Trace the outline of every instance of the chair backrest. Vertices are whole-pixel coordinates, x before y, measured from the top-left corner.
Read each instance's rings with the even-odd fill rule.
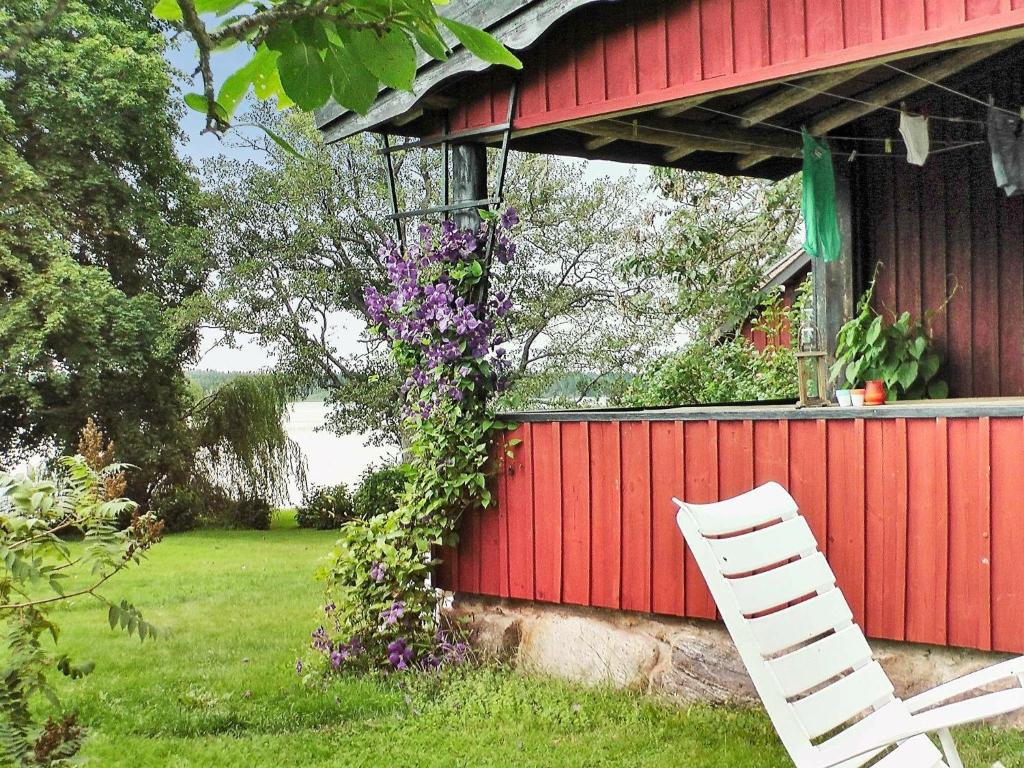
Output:
[[[797,766],[813,765],[818,748],[814,742],[827,734],[833,744],[854,719],[890,705],[899,710],[903,704],[894,698],[892,683],[874,657],[860,628],[853,621],[851,609],[835,583],[835,577],[792,496],[778,483],[769,483],[740,496],[714,504],[688,504],[677,499],[679,525],[754,684],[783,743]]]

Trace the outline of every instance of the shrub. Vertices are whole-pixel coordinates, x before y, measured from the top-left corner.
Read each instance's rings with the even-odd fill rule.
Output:
[[[632,381],[624,397],[626,404],[639,407],[691,404],[706,404],[795,398],[797,378],[794,354],[791,349],[771,346],[761,353],[742,336],[717,343],[702,341],[692,343],[682,350],[662,358]]]
[[[268,500],[258,495],[244,495],[233,504],[233,514],[230,523],[233,527],[249,530],[269,530],[273,512],[273,508]]]
[[[405,486],[406,474],[401,466],[384,466],[377,468],[370,466],[364,470],[359,486],[353,497],[354,517],[368,519],[376,515],[393,512],[398,507],[400,495]]]
[[[296,512],[296,521],[300,527],[321,530],[330,530],[340,528],[342,524],[354,517],[354,509],[350,492],[343,483],[332,487],[314,487],[304,494],[303,503]]]
[[[104,621],[142,639],[155,636],[156,629],[144,620],[138,609],[127,601],[105,596],[112,578],[141,562],[147,551],[161,539],[163,525],[151,515],[138,515],[136,503],[120,496],[126,486],[125,465],[112,464],[113,444],[106,444],[102,434],[91,421],[83,432],[78,454],[44,470],[32,468],[14,473],[0,472],[0,576],[0,627],[4,628],[0,657],[3,661],[0,690],[0,766],[70,765],[85,735],[72,712],[44,722],[41,700],[48,700],[60,709],[54,678],[60,674],[75,681],[91,673],[92,662],[74,660],[62,650],[59,620],[71,602],[94,601],[106,608]],[[79,531],[85,544],[74,549],[61,538],[67,530]],[[118,518],[128,512],[132,523],[124,530],[117,529]]]
[[[193,530],[207,514],[207,499],[203,490],[183,485],[174,485],[157,492],[151,501],[150,511],[163,523],[165,532],[181,532]]]

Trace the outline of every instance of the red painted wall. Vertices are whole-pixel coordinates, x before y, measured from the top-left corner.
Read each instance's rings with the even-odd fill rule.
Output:
[[[944,375],[955,397],[1024,396],[1024,198],[1009,198],[995,185],[988,147],[983,144],[974,149],[931,158],[922,170],[901,162],[862,162],[858,167],[856,197],[861,219],[860,263],[865,264],[865,282],[880,262],[875,307],[889,316],[908,310],[916,319],[933,312],[928,324],[937,347],[947,360]],[[947,295],[953,298],[944,306]]]
[[[773,479],[789,487],[814,531],[857,618],[871,637],[1024,653],[1024,533],[1019,482],[1024,473],[1024,420],[1017,418],[960,418],[526,423],[514,435],[523,441],[498,477],[498,508],[466,518],[458,552],[447,552],[439,574],[441,584],[459,592],[709,619],[717,615],[703,579],[685,550],[675,520],[674,495],[696,503],[719,500]]]
[[[751,84],[1024,24],[1024,0],[647,0],[590,6],[547,34],[534,50],[525,52],[516,127],[522,129],[546,125],[582,117],[655,104],[696,94]],[[453,112],[451,127],[456,130],[502,122],[507,112],[507,82],[487,75],[459,84],[463,106]]]

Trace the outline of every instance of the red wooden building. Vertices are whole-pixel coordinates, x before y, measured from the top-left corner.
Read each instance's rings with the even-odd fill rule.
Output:
[[[843,588],[870,636],[1024,653],[1024,340],[1024,197],[1008,198],[995,184],[984,124],[989,100],[1016,113],[1024,99],[1024,0],[494,0],[456,4],[462,18],[489,29],[522,55],[523,72],[488,70],[463,51],[444,63],[423,62],[414,94],[384,92],[366,117],[326,109],[319,119],[329,141],[363,130],[415,137],[432,136],[447,127],[465,155],[503,138],[513,76],[519,85],[510,127],[512,149],[779,178],[800,170],[800,128],[829,139],[834,155],[843,252],[838,262],[813,265],[819,323],[831,339],[877,265],[882,264],[877,300],[886,311],[920,314],[954,296],[934,320],[933,335],[946,360],[953,400],[865,409],[800,410],[782,406],[518,414],[520,445],[498,479],[498,508],[467,518],[459,550],[449,553],[440,576],[456,592],[712,619],[715,609],[675,527],[672,495],[696,502],[718,500],[774,478],[791,489],[815,529]],[[907,164],[896,126],[903,101],[911,111],[929,113],[933,154],[922,168]]]

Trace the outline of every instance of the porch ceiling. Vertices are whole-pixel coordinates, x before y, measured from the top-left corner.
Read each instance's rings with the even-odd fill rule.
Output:
[[[522,151],[554,154],[768,178],[782,178],[800,169],[801,126],[818,136],[878,136],[878,111],[906,101],[912,110],[928,103],[937,90],[925,80],[953,86],[1019,62],[1024,30],[926,51],[853,64],[769,84],[714,93],[617,114],[597,116],[551,126],[513,132],[511,148]],[[419,137],[438,131],[444,111],[453,105],[457,90],[441,91],[421,100],[417,109],[376,128],[380,132]],[[837,151],[880,151],[840,139],[832,142]],[[964,101],[965,112],[975,119],[984,118],[984,108]],[[502,140],[500,132],[474,136],[473,140],[497,144]],[[891,120],[888,135],[896,135],[895,120]],[[898,72],[891,64],[922,79]]]

